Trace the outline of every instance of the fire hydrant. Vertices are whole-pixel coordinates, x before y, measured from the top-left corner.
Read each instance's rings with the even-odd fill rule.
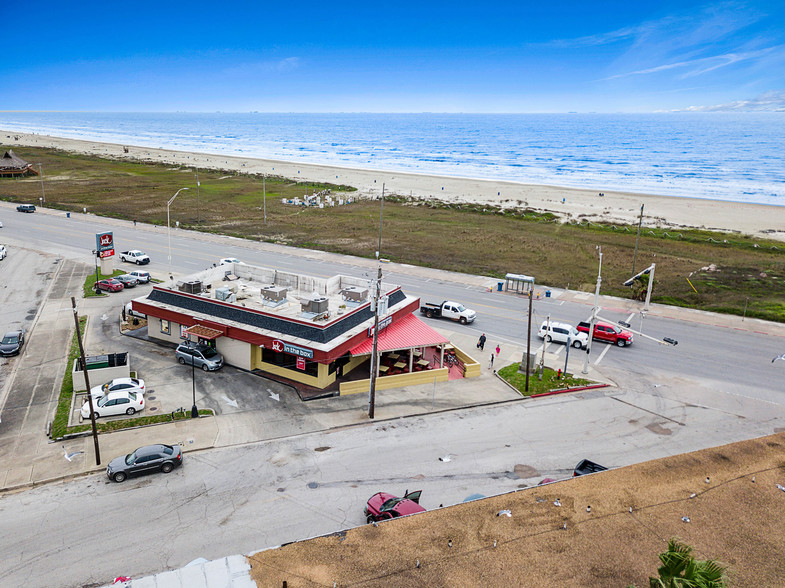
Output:
[[[557,379],[561,379],[561,375],[562,371],[561,368],[559,368],[557,374]]]

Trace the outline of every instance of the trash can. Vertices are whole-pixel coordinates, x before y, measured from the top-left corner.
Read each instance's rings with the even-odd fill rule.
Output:
[[[550,290],[546,290],[545,292],[545,296],[546,298],[550,298],[551,296],[551,292]]]
[[[502,282],[498,282],[497,285],[497,291],[502,291],[504,283]]]
[[[70,218],[70,212],[67,212],[66,214],[67,218]]]

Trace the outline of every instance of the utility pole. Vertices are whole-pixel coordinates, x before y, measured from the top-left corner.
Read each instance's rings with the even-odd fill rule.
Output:
[[[599,294],[601,283],[602,250],[600,246],[598,246],[599,254],[599,267],[595,293],[595,301],[590,322],[589,336],[587,344],[585,361],[582,373],[584,374],[588,374],[589,357],[592,343],[595,326],[596,318],[599,302]]]
[[[196,181],[197,187],[197,224],[201,224],[200,207],[200,182],[198,176],[198,168],[195,168]]]
[[[527,352],[525,366],[526,364],[525,388],[525,392],[528,393],[529,389],[530,356],[531,342],[531,328],[532,306],[534,282],[532,281],[530,285],[529,294],[528,324],[527,335]]]
[[[644,206],[642,203],[640,214],[636,240],[634,252],[634,256],[631,275],[634,276],[635,274],[635,268],[637,256],[637,253],[639,241],[641,229],[643,214]]]
[[[43,177],[42,168],[42,163],[38,163],[39,171],[39,175],[41,180],[42,194],[42,204],[46,203]]]
[[[92,429],[92,434],[94,442],[96,459],[96,465],[101,465],[100,453],[97,432],[94,410],[88,372],[86,364],[86,360],[82,340],[76,303],[74,297],[71,297],[75,325],[80,353],[80,358],[83,370],[83,373],[87,390],[87,395],[90,408],[90,414]]]
[[[379,264],[378,269],[376,286],[374,294],[374,319],[372,352],[370,366],[369,414],[369,419],[374,419],[376,387],[377,374],[378,368],[377,364],[378,360],[378,337],[379,315],[379,307],[382,278],[382,272],[380,258],[382,239],[383,208],[385,185],[383,184],[380,206],[380,216],[379,239],[378,248],[376,252],[376,257]]]
[[[265,226],[267,224],[266,203],[266,172],[263,176],[263,198],[264,218],[264,222]]]

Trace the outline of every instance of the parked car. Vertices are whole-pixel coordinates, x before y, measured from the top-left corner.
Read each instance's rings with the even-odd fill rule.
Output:
[[[244,262],[240,261],[239,259],[233,258],[223,258],[219,260],[219,265],[232,264],[236,263],[239,264],[245,265]]]
[[[591,473],[594,473],[607,470],[608,468],[587,459],[583,459],[575,466],[573,476],[579,476]]]
[[[108,478],[120,484],[129,476],[157,471],[168,473],[182,464],[183,460],[181,447],[177,445],[156,444],[138,448],[133,452],[127,455],[113,459],[108,465],[106,471]]]
[[[409,493],[408,489],[403,498],[400,498],[388,493],[380,492],[373,495],[367,502],[364,512],[368,523],[423,512],[427,510],[419,504],[419,502],[422,491],[417,491]]]
[[[0,342],[0,356],[11,356],[19,354],[24,343],[25,337],[25,331],[23,327],[21,329],[10,331],[5,334]]]
[[[3,224],[1,220],[0,223],[0,228],[3,228]]]
[[[553,341],[566,344],[568,343],[575,348],[585,348],[588,344],[588,335],[579,331],[574,327],[565,323],[551,321],[551,322],[546,321],[542,323],[537,336],[549,342]]]
[[[132,391],[120,390],[121,391],[111,392],[102,396],[93,402],[93,411],[96,417],[119,415],[123,414],[132,415],[144,409],[144,398],[143,394],[138,394]],[[86,401],[82,406],[80,413],[83,418],[90,418],[90,403]]]
[[[109,278],[111,279],[106,279],[96,282],[95,287],[96,291],[103,290],[115,292],[122,291],[124,287],[123,283],[113,278]]]
[[[633,341],[633,334],[615,325],[608,323],[599,321],[595,323],[593,339],[606,341],[615,344],[620,347],[631,345]],[[590,322],[579,322],[577,328],[580,331],[588,334],[590,329]]]
[[[144,380],[136,378],[126,377],[121,378],[116,378],[102,385],[91,388],[91,393],[94,399],[109,393],[124,390],[132,391],[137,393],[144,394],[145,390]]]
[[[151,276],[149,272],[141,270],[133,270],[135,271],[128,272],[127,276],[128,275],[132,276],[137,279],[138,283],[149,283],[151,279]]]
[[[132,302],[128,302],[125,306],[125,311],[127,316],[145,319],[147,318],[147,315],[138,311],[134,310],[132,307]]]
[[[36,211],[36,207],[34,205],[28,204],[19,204],[21,205],[17,206],[17,211],[21,212],[32,213]]]
[[[193,365],[207,371],[214,371],[220,369],[223,365],[224,361],[221,355],[211,347],[202,345],[194,345],[187,343],[181,343],[176,350],[176,356],[179,363],[183,365]]]
[[[130,288],[135,286],[138,284],[138,280],[135,277],[128,274],[123,274],[115,277],[114,279],[122,283],[125,288]]]
[[[150,263],[150,259],[147,254],[139,250],[120,251],[119,257],[121,262],[129,262],[134,263],[138,265],[146,264]]]
[[[0,245],[0,260],[4,259],[7,255],[7,250],[5,246],[1,244]]]

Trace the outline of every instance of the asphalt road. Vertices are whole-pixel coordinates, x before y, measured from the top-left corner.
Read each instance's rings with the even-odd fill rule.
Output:
[[[244,553],[364,523],[361,507],[373,492],[423,489],[423,505],[430,509],[457,503],[473,493],[496,494],[534,484],[544,477],[563,478],[585,456],[609,466],[620,466],[785,430],[785,394],[779,362],[771,365],[771,358],[782,352],[783,337],[650,316],[644,320],[644,332],[679,339],[678,347],[665,347],[639,337],[629,349],[596,344],[590,359],[621,386],[618,390],[589,392],[503,406],[478,408],[292,437],[277,441],[187,455],[184,467],[167,476],[156,475],[111,485],[102,474],[0,497],[0,586],[69,586],[107,583],[117,575],[139,576],[183,565],[197,557],[215,558],[234,553]],[[19,248],[90,262],[95,232],[114,230],[118,246],[145,249],[154,259],[149,268],[154,275],[166,273],[166,231],[120,228],[93,217],[67,219],[44,214],[10,216],[0,207],[9,257],[21,255]],[[452,328],[489,335],[489,345],[523,342],[526,329],[526,299],[489,293],[474,280],[466,284],[446,279],[426,279],[404,267],[390,265],[386,270],[389,281],[401,283],[406,292],[430,301],[454,298],[479,311],[477,324]],[[302,258],[287,250],[267,252],[233,239],[193,239],[173,230],[173,269],[183,273],[209,266],[221,257],[232,256],[250,263],[326,276],[340,273],[371,276],[367,263],[330,262],[304,251]],[[536,324],[546,316],[575,322],[589,316],[592,299],[575,303],[552,298],[536,301]],[[38,302],[33,298],[15,307],[19,320],[28,321]],[[50,258],[29,257],[30,280]],[[605,308],[603,316],[628,320],[615,308]],[[438,461],[450,453],[451,462]]]

